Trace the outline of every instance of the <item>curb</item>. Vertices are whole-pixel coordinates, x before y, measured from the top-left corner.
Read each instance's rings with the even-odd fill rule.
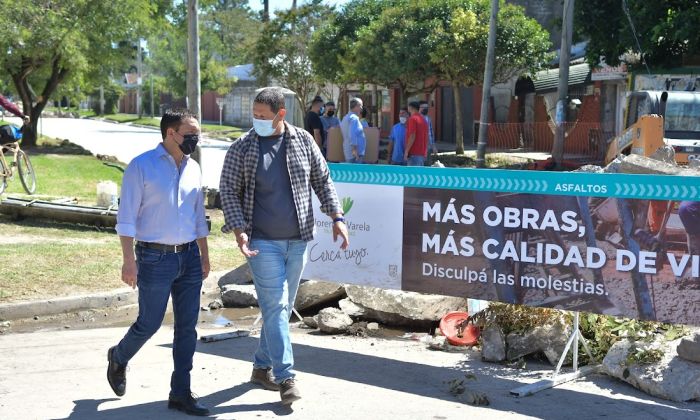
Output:
[[[4,304],[0,305],[0,320],[14,320],[39,316],[47,316],[84,310],[95,309],[133,304],[138,301],[138,295],[130,288],[115,289],[117,290],[91,295],[73,296],[44,300]]]
[[[0,304],[0,321],[11,321],[39,316],[50,316],[67,313],[89,310],[108,308],[115,308],[138,303],[138,293],[129,287],[88,295],[72,296],[33,301]],[[218,279],[229,271],[212,272],[202,285],[202,295],[207,295],[213,293],[218,293]]]

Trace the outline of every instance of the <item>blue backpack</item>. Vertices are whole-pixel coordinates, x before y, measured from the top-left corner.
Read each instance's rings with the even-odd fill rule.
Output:
[[[14,126],[15,125],[8,124],[0,126],[0,144],[6,144],[15,142],[22,139],[22,133],[21,129]]]

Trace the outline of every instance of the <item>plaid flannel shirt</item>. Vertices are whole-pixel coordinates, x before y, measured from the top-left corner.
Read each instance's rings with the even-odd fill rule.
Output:
[[[285,122],[284,140],[286,144],[287,165],[291,184],[293,198],[297,213],[301,239],[305,241],[313,240],[314,222],[311,193],[313,189],[321,203],[321,211],[331,217],[342,212],[335,188],[326,162],[314,140],[308,132]],[[221,232],[229,233],[236,229],[241,229],[250,237],[253,228],[252,224],[254,207],[255,179],[259,156],[258,134],[253,129],[232,143],[226,155],[220,179],[220,193],[225,222]]]

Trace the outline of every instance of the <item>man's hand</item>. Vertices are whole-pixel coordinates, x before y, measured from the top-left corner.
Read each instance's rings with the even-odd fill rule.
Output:
[[[127,261],[125,260],[122,266],[122,281],[134,289],[136,288],[137,272],[137,266],[135,260],[132,259]]]
[[[333,223],[333,240],[335,243],[340,235],[343,241],[339,249],[345,250],[349,247],[349,236],[347,228],[344,222],[337,222]]]
[[[237,233],[236,234],[236,240],[239,248],[243,255],[247,257],[252,257],[258,255],[258,250],[249,250],[249,240],[247,234],[244,232]]]
[[[202,275],[202,280],[205,280],[208,276],[210,272],[210,262],[208,256],[203,256],[201,257]]]
[[[407,161],[408,159],[408,152],[404,153],[404,161]]]

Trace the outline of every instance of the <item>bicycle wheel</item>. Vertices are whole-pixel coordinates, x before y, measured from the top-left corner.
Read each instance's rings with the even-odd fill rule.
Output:
[[[17,166],[20,180],[24,188],[28,194],[33,194],[36,189],[36,178],[34,170],[29,158],[24,151],[20,150],[19,149],[17,159]]]
[[[0,157],[0,194],[1,194],[5,191],[7,184],[7,175],[9,172],[5,162],[5,160],[1,155]]]

